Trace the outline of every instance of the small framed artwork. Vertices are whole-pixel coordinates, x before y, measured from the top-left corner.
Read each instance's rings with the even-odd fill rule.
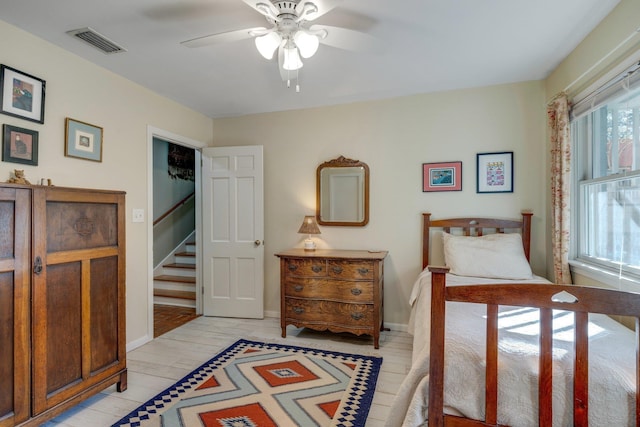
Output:
[[[451,162],[427,163],[423,164],[423,192],[450,191],[462,191],[462,162],[460,161]]]
[[[3,144],[2,161],[32,165],[38,165],[38,132],[5,124],[3,126]]]
[[[7,66],[5,65],[0,65],[0,112],[12,116],[40,123],[44,123],[45,81]]]
[[[102,161],[103,128],[66,117],[65,148],[65,156],[100,162]]]
[[[513,152],[497,152],[493,153],[477,153],[477,193],[502,193],[513,192]]]

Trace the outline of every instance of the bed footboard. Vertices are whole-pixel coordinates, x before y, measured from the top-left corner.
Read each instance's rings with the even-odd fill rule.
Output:
[[[588,354],[589,344],[588,331],[589,313],[596,313],[634,317],[636,326],[635,338],[636,342],[636,373],[635,424],[640,426],[640,294],[577,286],[530,284],[504,284],[473,286],[458,286],[446,287],[447,267],[428,267],[432,275],[430,357],[428,427],[447,426],[497,426],[498,400],[498,306],[534,307],[540,309],[539,375],[538,386],[538,418],[540,426],[550,426],[552,422],[552,390],[553,310],[573,311],[575,318],[574,352],[573,417],[575,426],[588,426]],[[447,301],[483,304],[487,306],[486,346],[485,421],[478,421],[444,414],[445,309]]]

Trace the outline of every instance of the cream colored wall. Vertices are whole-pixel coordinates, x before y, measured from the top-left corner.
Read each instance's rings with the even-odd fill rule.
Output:
[[[279,314],[279,266],[274,253],[292,247],[301,247],[304,237],[296,233],[304,215],[315,213],[315,174],[317,165],[340,155],[366,162],[371,170],[370,223],[364,228],[322,226],[318,244],[322,248],[357,249],[384,249],[390,251],[385,266],[385,320],[399,326],[407,323],[409,316],[408,298],[415,278],[421,269],[421,212],[430,211],[435,218],[472,215],[496,216],[518,218],[522,208],[534,210],[532,260],[534,272],[545,275],[545,143],[544,88],[542,82],[521,83],[408,97],[347,105],[213,120],[214,146],[263,144],[264,148],[265,194],[265,311],[271,314]],[[515,191],[511,194],[476,194],[476,152],[515,151]],[[422,193],[422,162],[463,161],[463,192]]]
[[[564,90],[570,98],[589,90],[600,80],[611,78],[611,74],[622,64],[636,62],[640,59],[640,0],[622,0],[619,4],[574,50],[551,74],[545,81],[547,100]],[[573,280],[575,284],[590,286],[597,284],[601,286],[606,286],[596,281],[574,273]],[[548,259],[547,264],[552,270],[552,252],[550,238],[547,248]],[[549,229],[546,234],[550,235],[551,220],[549,216],[547,222]],[[547,191],[546,196],[550,207],[551,193]],[[545,182],[545,188],[550,188],[550,182]],[[550,176],[549,168],[546,176]]]
[[[0,114],[0,122],[39,131],[39,166],[30,166],[0,161],[0,180],[5,181],[14,168],[25,169],[26,176],[32,182],[38,182],[42,178],[50,178],[56,186],[126,190],[127,216],[126,274],[127,280],[127,343],[147,340],[148,322],[148,242],[147,223],[131,223],[131,208],[148,208],[147,134],[148,125],[209,144],[212,140],[211,119],[154,93],[42,40],[0,21],[0,48],[2,63],[46,81],[45,122],[40,124]],[[72,118],[104,127],[103,156],[101,163],[65,157],[64,153],[65,117]]]

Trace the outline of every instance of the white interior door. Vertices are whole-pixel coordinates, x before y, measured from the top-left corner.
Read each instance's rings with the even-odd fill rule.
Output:
[[[203,283],[203,314],[209,316],[256,318],[264,318],[264,247],[263,243],[264,231],[263,208],[263,146],[240,146],[238,147],[211,147],[202,149],[202,229],[203,243],[202,247]]]

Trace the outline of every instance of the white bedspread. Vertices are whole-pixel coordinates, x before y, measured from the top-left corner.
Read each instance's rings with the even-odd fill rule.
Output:
[[[589,405],[590,425],[608,427],[634,425],[635,405],[635,341],[633,332],[604,315],[591,315],[589,329],[590,336]],[[499,369],[498,422],[516,427],[537,425],[538,331],[538,310],[514,307],[501,307],[499,319]],[[448,412],[476,419],[484,419],[484,368],[486,311],[484,305],[456,303],[448,302],[447,306],[444,402]],[[416,282],[411,296],[412,314],[409,328],[414,337],[414,351],[412,368],[404,381],[391,409],[386,426],[425,426],[427,418],[430,310],[430,272],[423,272]],[[573,314],[554,310],[553,399],[554,426],[571,426],[572,422]],[[508,283],[505,281],[454,276],[447,274],[448,285],[492,283]],[[535,278],[528,283],[548,283],[545,279]]]

